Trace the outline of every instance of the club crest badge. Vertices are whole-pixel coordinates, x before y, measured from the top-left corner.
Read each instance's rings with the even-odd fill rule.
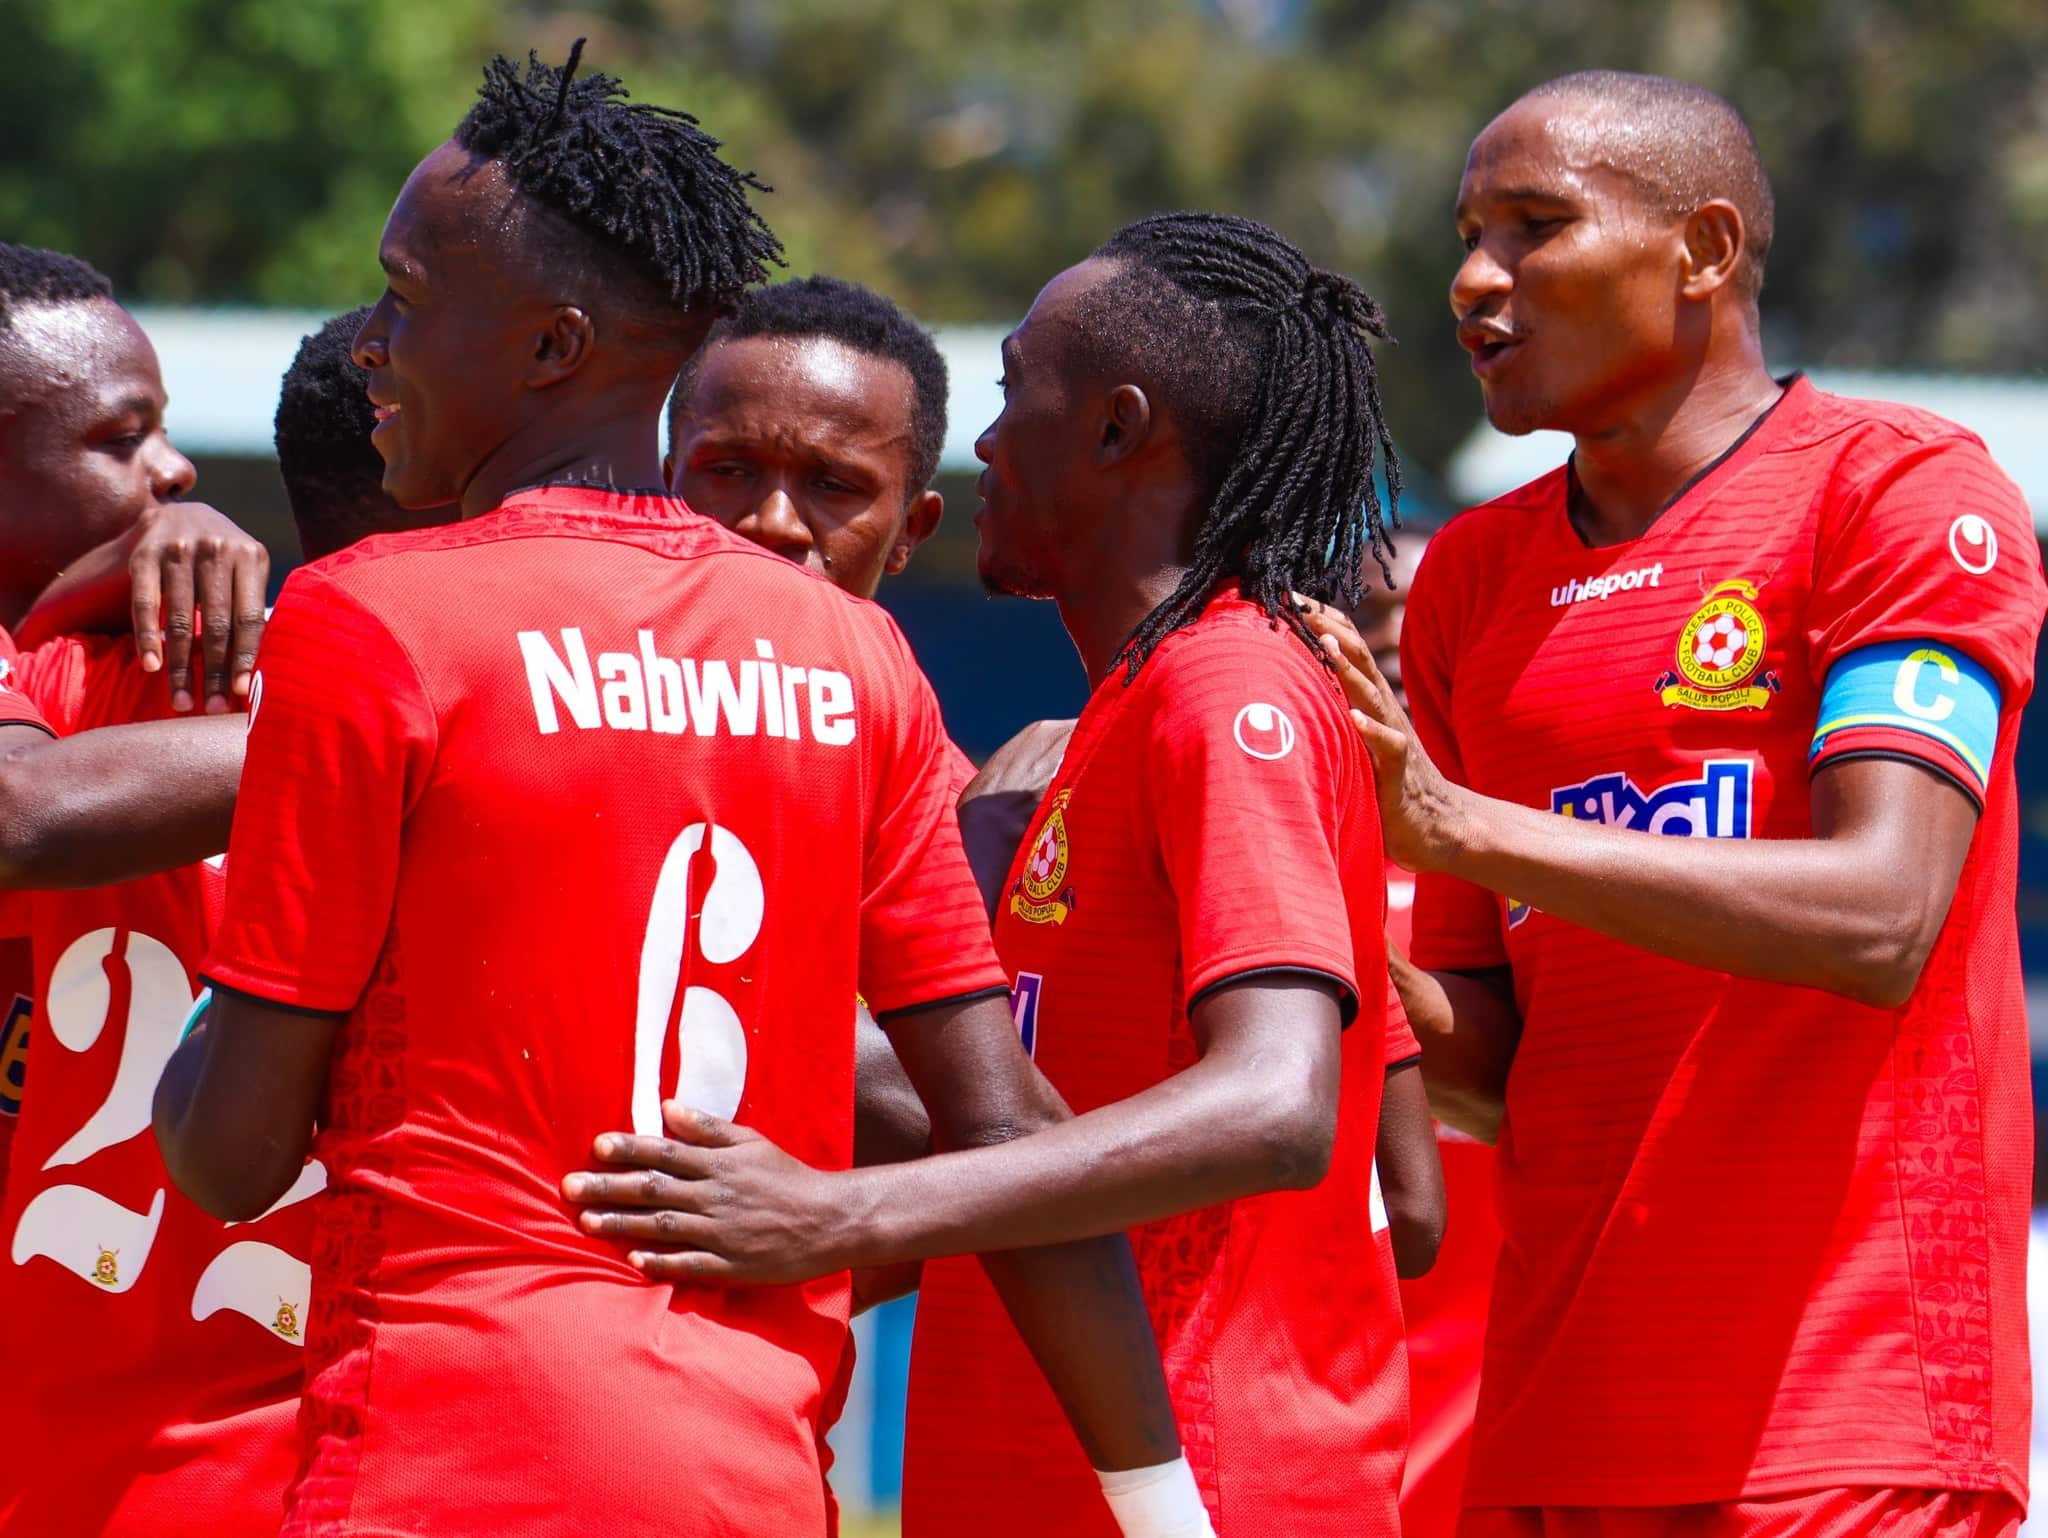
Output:
[[[112,1288],[119,1286],[120,1278],[118,1267],[118,1251],[101,1247],[98,1252],[91,1279],[101,1286]]]
[[[1072,910],[1074,899],[1073,885],[1068,881],[1070,854],[1064,811],[1072,791],[1063,789],[1052,798],[1050,808],[1010,894],[1010,911],[1027,922],[1063,924]]]
[[[1759,671],[1767,644],[1766,624],[1755,603],[1758,589],[1755,583],[1735,578],[1715,585],[1681,630],[1676,649],[1676,670],[1663,672],[1653,684],[1666,706],[1712,711],[1764,708],[1781,687],[1775,671]]]
[[[271,1327],[276,1334],[287,1339],[298,1340],[300,1336],[298,1313],[296,1306],[288,1300],[281,1298]]]

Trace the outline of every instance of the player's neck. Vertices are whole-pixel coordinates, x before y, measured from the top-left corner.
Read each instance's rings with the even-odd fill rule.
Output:
[[[1185,570],[1177,564],[1100,560],[1076,574],[1072,587],[1054,595],[1063,623],[1075,645],[1092,690],[1100,686],[1114,669],[1116,656],[1149,613],[1170,596]]]
[[[1576,434],[1572,466],[1578,486],[1571,517],[1581,536],[1596,548],[1639,538],[1694,479],[1732,448],[1783,393],[1766,366],[1752,336],[1720,358],[1710,355],[1702,367],[1647,395],[1612,426],[1598,432]]]
[[[558,418],[513,435],[485,460],[461,495],[461,516],[467,520],[499,507],[508,495],[521,488],[550,483],[568,483],[643,492],[664,486],[657,412],[621,412],[616,417],[580,422]]]

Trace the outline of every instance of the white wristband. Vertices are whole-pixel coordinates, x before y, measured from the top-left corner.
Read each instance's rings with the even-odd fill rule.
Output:
[[[1191,1470],[1183,1454],[1172,1462],[1135,1470],[1111,1472],[1097,1471],[1102,1491],[1124,1538],[1214,1538],[1214,1531]]]

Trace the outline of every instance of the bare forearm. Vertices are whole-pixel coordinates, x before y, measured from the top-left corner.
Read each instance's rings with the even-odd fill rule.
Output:
[[[869,1266],[942,1255],[1006,1250],[1121,1232],[1146,1222],[1258,1192],[1314,1184],[1323,1171],[1292,1134],[1282,1070],[1248,1084],[1234,1067],[1207,1059],[1131,1098],[997,1147],[967,1148],[920,1161],[851,1172],[849,1195],[862,1216],[856,1265]]]
[[[1376,1145],[1376,1160],[1398,1277],[1406,1280],[1423,1276],[1433,1267],[1444,1233],[1446,1200],[1442,1169],[1428,1102],[1417,1065],[1412,1061],[1387,1073]]]
[[[240,717],[216,717],[112,727],[16,749],[0,758],[0,887],[58,888],[99,885],[177,868],[226,849],[246,740],[246,724]]]
[[[1839,835],[1800,839],[1672,837],[1590,823],[1467,793],[1436,868],[1519,900],[1549,915],[1684,963],[1770,981],[1822,988],[1873,1003],[1895,1002],[1902,982],[1907,991],[1947,909],[1974,812],[1960,792],[1905,764],[1854,763],[1825,771],[1847,783],[1900,792],[1913,808],[1902,815],[1878,816],[1881,801],[1864,805],[1865,824]]]
[[[1095,1468],[1108,1471],[1142,1468],[1170,1461],[1181,1452],[1178,1432],[1159,1366],[1159,1354],[1128,1240],[1115,1236],[982,1256],[981,1262],[1019,1333],[1047,1379]],[[1137,1416],[1132,1414],[1132,1388],[1140,1390]]]
[[[1485,1142],[1495,1142],[1503,1115],[1507,1079],[1519,1041],[1521,1022],[1503,969],[1492,978],[1420,969],[1397,951],[1390,951],[1390,973],[1422,1050],[1422,1071],[1431,1112],[1437,1119]]]

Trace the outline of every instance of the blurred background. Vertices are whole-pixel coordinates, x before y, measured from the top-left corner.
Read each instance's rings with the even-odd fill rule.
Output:
[[[1812,369],[1822,386],[1924,404],[1982,432],[2048,528],[2048,13],[2039,0],[1671,0],[1657,8],[1616,0],[1129,0],[1095,7],[1045,0],[630,0],[576,7],[477,0],[3,0],[0,16],[16,60],[0,105],[0,235],[79,252],[109,273],[164,352],[174,435],[201,466],[200,494],[273,541],[281,569],[296,557],[268,449],[276,382],[300,336],[333,311],[375,298],[377,231],[402,177],[459,120],[488,54],[536,49],[554,60],[586,34],[588,66],[621,74],[638,98],[687,107],[776,190],[762,205],[798,274],[822,270],[875,285],[941,331],[954,381],[954,425],[941,481],[952,512],[938,538],[882,596],[903,620],[965,746],[983,755],[1027,719],[1077,710],[1082,677],[1050,606],[985,601],[972,582],[972,439],[995,409],[996,340],[1046,280],[1132,216],[1199,205],[1249,213],[1283,228],[1319,263],[1355,274],[1385,305],[1401,343],[1382,352],[1390,419],[1411,469],[1411,510],[1429,520],[1559,463],[1558,442],[1500,439],[1485,429],[1444,298],[1458,252],[1449,210],[1467,143],[1485,121],[1527,85],[1574,68],[1609,66],[1674,73],[1727,94],[1752,121],[1777,188],[1780,220],[1762,307],[1772,363]],[[905,1314],[863,1325],[870,1363],[841,1440],[840,1487],[850,1507],[885,1511],[893,1500]],[[2048,1031],[2048,726],[2037,709],[2020,768],[2029,811],[2020,917],[2037,991],[2037,1083]]]

